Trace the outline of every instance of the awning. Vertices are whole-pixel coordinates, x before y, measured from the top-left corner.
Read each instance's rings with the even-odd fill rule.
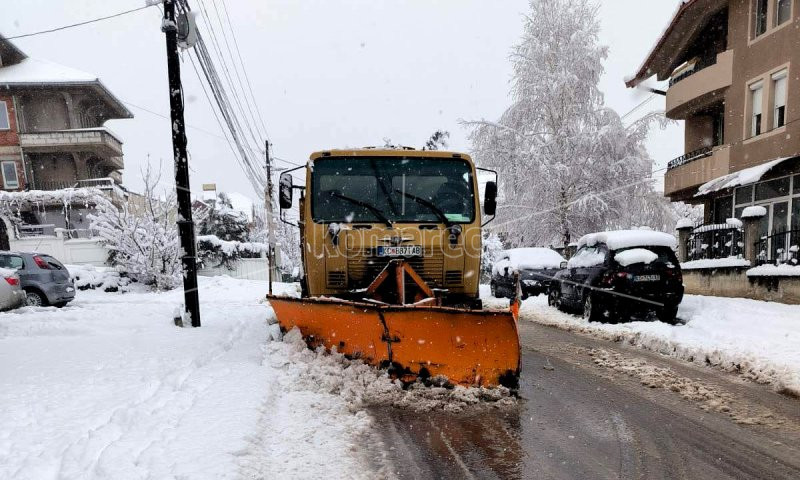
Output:
[[[797,159],[800,157],[784,157],[753,167],[747,168],[731,174],[726,175],[710,181],[700,186],[695,197],[700,197],[722,190],[752,184],[761,180],[763,176],[777,166],[788,160]]]

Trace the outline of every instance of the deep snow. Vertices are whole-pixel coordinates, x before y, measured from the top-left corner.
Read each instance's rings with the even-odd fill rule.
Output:
[[[165,293],[80,291],[75,301],[64,309],[28,307],[0,314],[0,479],[84,479],[365,478],[386,477],[380,454],[385,448],[375,436],[376,422],[365,410],[373,404],[427,411],[431,409],[502,408],[515,402],[506,390],[419,388],[404,390],[380,371],[340,355],[308,350],[297,331],[289,332],[282,341],[270,341],[281,337],[270,308],[262,300],[267,290],[266,282],[200,277],[202,328],[181,330],[173,325],[173,313],[182,300],[182,290]],[[278,285],[278,293],[298,294],[296,285]]]

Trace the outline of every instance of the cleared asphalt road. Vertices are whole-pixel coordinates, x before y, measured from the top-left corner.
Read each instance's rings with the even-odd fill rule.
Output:
[[[619,478],[752,479],[800,479],[800,400],[788,398],[733,375],[669,359],[641,350],[523,321],[519,327],[523,348],[520,400],[514,407],[488,408],[455,414],[440,412],[419,413],[387,407],[371,410],[381,428],[386,476],[398,478],[472,478],[615,479]]]

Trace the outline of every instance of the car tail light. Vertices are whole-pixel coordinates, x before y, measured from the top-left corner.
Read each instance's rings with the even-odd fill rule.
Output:
[[[50,266],[45,260],[38,256],[34,256],[33,259],[37,266],[42,269],[50,270],[51,268]]]
[[[610,272],[606,272],[601,278],[599,283],[603,286],[612,286],[614,282],[614,275]]]
[[[6,282],[10,285],[13,286],[18,286],[20,283],[20,281],[18,277],[15,277],[11,276],[9,277],[5,277]]]

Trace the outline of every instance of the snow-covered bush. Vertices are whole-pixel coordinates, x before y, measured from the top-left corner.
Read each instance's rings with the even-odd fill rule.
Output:
[[[500,174],[500,202],[497,222],[489,228],[506,233],[512,246],[539,245],[568,245],[573,239],[585,233],[647,225],[659,230],[673,229],[675,221],[669,202],[654,190],[653,162],[643,145],[653,122],[664,122],[663,115],[650,115],[627,126],[616,112],[605,106],[598,84],[604,71],[602,62],[607,56],[607,47],[599,45],[599,25],[596,6],[588,0],[531,0],[522,39],[513,51],[512,104],[498,121],[465,122],[473,129],[471,136],[474,157],[479,164],[496,169]]]
[[[246,242],[250,240],[250,221],[247,215],[243,212],[234,209],[231,201],[227,194],[220,192],[215,201],[205,202],[209,207],[205,216],[201,219],[195,219],[198,231],[200,235],[212,235],[224,241],[229,241]]]
[[[264,243],[231,241],[223,240],[213,235],[202,235],[197,237],[197,251],[200,268],[219,267],[223,267],[232,270],[236,261],[241,258],[253,258],[266,257],[269,249],[268,245]]]
[[[91,228],[97,231],[99,236],[105,240],[106,247],[110,250],[109,261],[116,267],[134,280],[158,290],[168,290],[178,287],[182,281],[181,248],[176,222],[176,200],[174,192],[168,192],[164,198],[159,199],[154,188],[160,179],[152,176],[149,166],[144,175],[144,192],[139,203],[130,202],[117,206],[104,197],[97,200],[96,214],[90,215]]]
[[[71,277],[74,282],[76,288],[80,290],[101,290],[107,292],[122,292],[127,291],[131,282],[129,278],[122,276],[119,272],[112,268],[106,267],[97,267],[90,265],[66,265]]]

